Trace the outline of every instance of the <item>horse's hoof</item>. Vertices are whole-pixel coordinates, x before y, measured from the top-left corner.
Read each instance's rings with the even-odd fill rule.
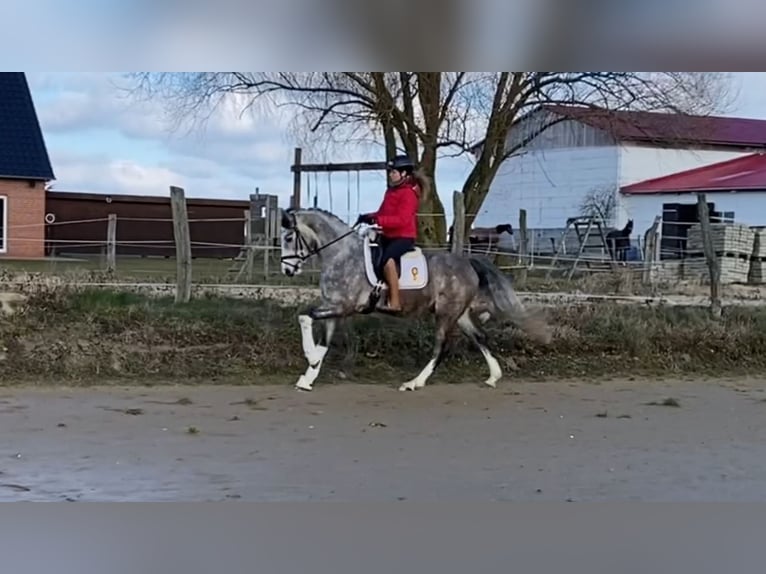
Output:
[[[308,392],[312,392],[313,388],[310,384],[306,382],[304,376],[301,376],[297,383],[295,384],[295,388],[300,391]]]
[[[414,391],[418,388],[417,387],[415,382],[409,382],[401,385],[399,389],[402,392],[410,391]]]

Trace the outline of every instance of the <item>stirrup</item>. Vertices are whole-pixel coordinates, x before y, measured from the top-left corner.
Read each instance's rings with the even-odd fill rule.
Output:
[[[395,315],[399,314],[403,312],[402,308],[395,309],[390,307],[390,306],[386,301],[386,304],[376,305],[375,310],[382,313],[388,314]]]
[[[401,309],[394,309],[387,307],[376,307],[376,311],[383,314],[395,316],[401,315],[404,311]]]

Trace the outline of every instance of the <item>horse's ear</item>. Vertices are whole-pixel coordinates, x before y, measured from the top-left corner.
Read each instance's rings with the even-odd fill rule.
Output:
[[[281,224],[282,228],[288,230],[293,229],[294,225],[293,226],[293,221],[289,214],[288,214],[286,210],[282,209],[281,212]]]

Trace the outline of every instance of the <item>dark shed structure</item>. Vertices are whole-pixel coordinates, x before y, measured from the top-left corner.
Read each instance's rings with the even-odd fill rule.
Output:
[[[107,219],[110,214],[117,214],[117,255],[175,257],[175,248],[171,206],[169,197],[66,192],[62,191],[47,191],[46,199],[46,255],[97,255],[103,252],[107,234]],[[236,257],[244,244],[245,213],[250,207],[249,201],[186,198],[193,257],[210,257],[223,258]]]

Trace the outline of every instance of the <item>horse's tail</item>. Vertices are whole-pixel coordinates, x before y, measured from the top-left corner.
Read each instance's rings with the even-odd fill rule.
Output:
[[[551,340],[551,335],[547,325],[542,319],[529,313],[517,296],[510,281],[502,272],[489,262],[477,257],[470,257],[469,261],[479,278],[480,291],[491,301],[497,314],[502,318],[510,321],[525,331],[531,338],[547,345]]]

